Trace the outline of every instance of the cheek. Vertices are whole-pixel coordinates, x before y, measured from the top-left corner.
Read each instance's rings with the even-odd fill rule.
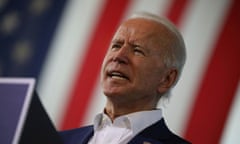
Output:
[[[101,69],[102,74],[104,70],[108,61],[109,61],[109,56],[110,55],[106,54],[102,62]]]
[[[106,54],[102,62],[102,66],[104,66],[108,58],[108,54]]]
[[[145,85],[156,85],[158,83],[161,76],[160,68],[157,68],[157,67],[155,63],[145,63],[147,64],[142,64],[139,68],[137,72],[138,78],[139,76],[139,81]]]
[[[101,68],[100,75],[100,79],[101,83],[103,83],[105,78],[105,71],[107,62],[107,58],[105,57],[102,63]]]

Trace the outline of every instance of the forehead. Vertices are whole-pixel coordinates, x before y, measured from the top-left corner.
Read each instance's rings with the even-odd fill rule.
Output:
[[[118,30],[117,29],[117,33],[122,34],[122,33],[131,35],[132,34],[139,34],[139,36],[152,35],[154,32],[154,28],[156,31],[159,26],[159,25],[156,24],[156,22],[151,21],[144,19],[138,18],[134,18],[136,19],[130,19],[122,23]]]
[[[163,24],[150,20],[143,18],[133,18],[135,19],[130,19],[122,23],[116,32],[113,38],[121,39],[121,37],[125,38],[127,37],[131,39],[132,40],[143,40],[147,39],[148,40],[150,39],[159,41],[159,42],[165,39],[171,33]]]

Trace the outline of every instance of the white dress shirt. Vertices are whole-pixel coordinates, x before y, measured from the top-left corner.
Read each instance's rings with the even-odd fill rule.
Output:
[[[110,118],[105,114],[103,113],[99,114],[95,117],[94,124],[94,135],[91,139],[88,144],[124,144],[128,143],[131,139],[144,129],[160,120],[162,117],[162,113],[160,109],[157,110],[137,112],[122,116],[118,117],[112,122]]]

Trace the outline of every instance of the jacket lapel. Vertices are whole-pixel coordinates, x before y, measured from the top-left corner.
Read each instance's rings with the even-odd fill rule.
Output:
[[[84,136],[83,134],[81,139],[78,140],[80,140],[78,144],[88,144],[88,143],[90,139],[93,135],[93,128],[92,127],[88,129],[87,128],[87,132],[86,130]]]
[[[163,118],[156,123],[149,127],[148,127],[134,137],[128,144],[137,144],[135,143],[144,144],[162,144],[161,141],[165,141],[167,139],[171,138],[172,133],[170,131],[167,127]]]

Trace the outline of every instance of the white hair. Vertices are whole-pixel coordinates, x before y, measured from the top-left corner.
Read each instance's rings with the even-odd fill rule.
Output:
[[[170,47],[166,53],[163,58],[163,61],[167,67],[172,68],[176,68],[178,72],[178,75],[176,80],[173,86],[176,84],[179,79],[184,65],[186,60],[186,51],[185,44],[183,38],[181,34],[178,30],[175,25],[165,18],[149,13],[145,12],[140,12],[133,14],[129,19],[140,18],[151,20],[163,25],[177,37],[173,39],[173,43]],[[169,95],[168,91],[165,95]]]

